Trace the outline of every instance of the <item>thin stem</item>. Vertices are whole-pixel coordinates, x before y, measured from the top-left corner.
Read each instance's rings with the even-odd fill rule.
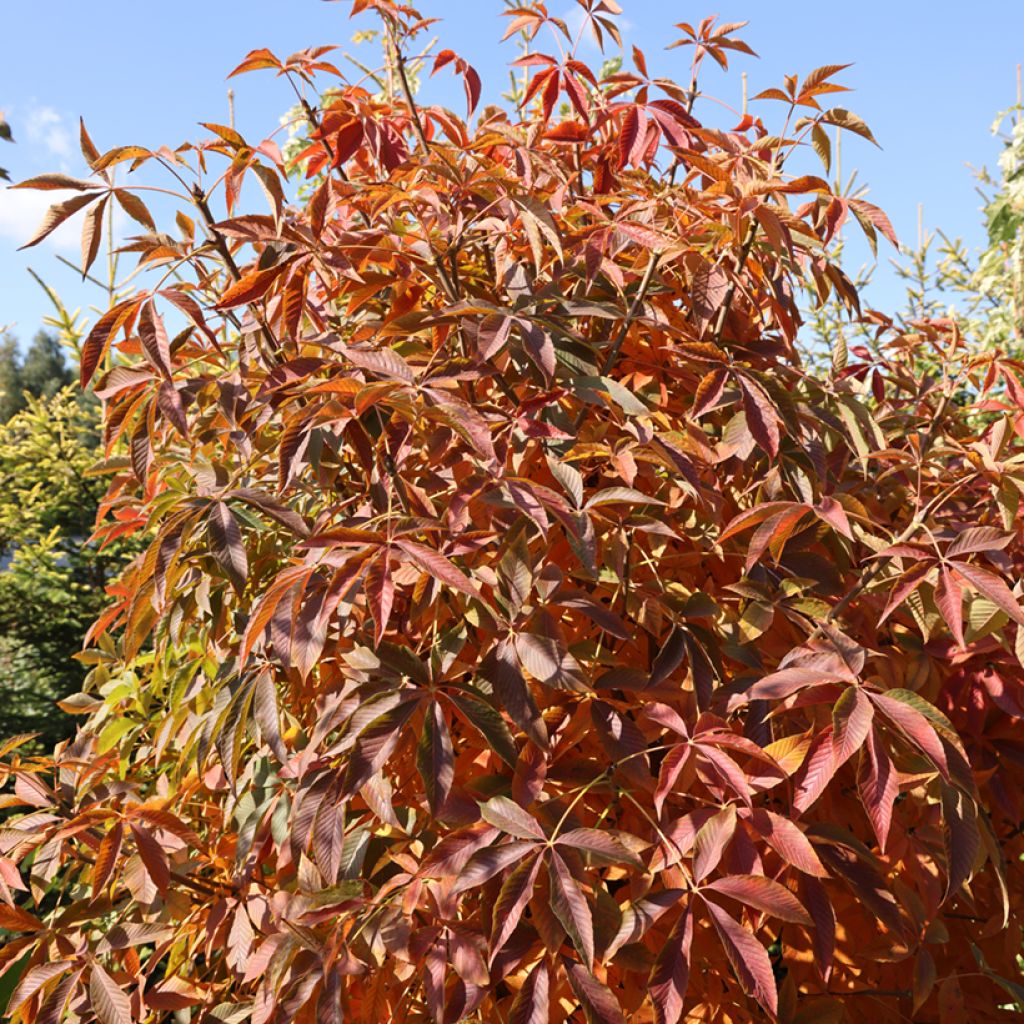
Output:
[[[719,309],[713,336],[713,342],[716,346],[720,343],[723,331],[737,291],[739,278],[751,253],[756,236],[757,228],[757,221],[752,218],[749,227],[736,263],[734,274],[729,283],[722,305]]]

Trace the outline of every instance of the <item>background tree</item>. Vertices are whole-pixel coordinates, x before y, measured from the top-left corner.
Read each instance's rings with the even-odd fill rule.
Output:
[[[0,552],[4,562],[0,575],[0,734],[39,733],[39,744],[48,749],[71,733],[74,722],[57,708],[56,702],[80,691],[86,668],[76,658],[89,627],[108,600],[105,588],[125,561],[123,545],[105,549],[89,543],[106,483],[94,470],[102,455],[95,406],[83,402],[68,388],[48,398],[30,398],[28,406],[0,427]]]
[[[72,382],[73,375],[66,363],[60,341],[54,333],[40,329],[22,355],[16,339],[7,333],[0,340],[0,420],[5,421],[27,406],[28,396],[49,398]]]
[[[101,550],[97,543],[89,543],[106,483],[94,470],[103,459],[99,402],[68,386],[73,376],[63,352],[76,356],[84,330],[77,314],[71,314],[48,288],[56,310],[23,355],[9,335],[0,347],[0,507],[0,735],[39,734],[34,746],[45,750],[72,734],[74,722],[56,703],[80,691],[87,669],[78,659],[87,630],[107,601],[105,589],[125,562],[125,546],[117,541]]]
[[[309,195],[290,202],[278,146],[211,123],[206,141],[173,150],[81,145],[89,170],[35,236],[80,213],[87,272],[107,207],[118,202],[145,230],[130,244],[144,271],[98,320],[82,345],[81,376],[103,402],[107,489],[99,537],[146,536],[96,625],[80,733],[49,759],[7,744],[0,924],[14,933],[0,960],[19,979],[7,1007],[12,1021],[243,1021],[639,1021],[1005,1020],[1000,1001],[1019,1000],[1024,613],[1014,592],[1023,565],[1019,420],[1024,394],[1016,363],[969,347],[952,321],[897,322],[873,313],[874,347],[812,371],[797,350],[802,285],[857,310],[857,292],[829,249],[847,218],[891,239],[885,214],[814,175],[789,173],[789,155],[833,127],[871,138],[855,114],[829,103],[841,68],[827,65],[760,96],[780,117],[728,116],[702,98],[702,66],[750,49],[714,19],[676,26],[692,60],[682,83],[650,77],[644,53],[603,79],[577,57],[575,37],[539,3],[510,10],[507,35],[528,34],[527,81],[518,107],[480,106],[480,78],[461,57],[442,49],[425,66],[465,83],[467,116],[417,101],[403,71],[430,23],[392,0],[355,0],[353,11],[373,10],[389,41],[383,98],[344,76],[321,47],[283,58],[258,49],[236,71],[270,70],[290,80],[302,102]],[[114,182],[111,169],[129,163],[141,177],[165,171],[181,209],[159,232],[142,187]],[[583,0],[584,28],[617,43],[614,0]],[[268,207],[243,206],[249,176],[261,183]],[[67,177],[41,176],[24,187],[68,187]]]

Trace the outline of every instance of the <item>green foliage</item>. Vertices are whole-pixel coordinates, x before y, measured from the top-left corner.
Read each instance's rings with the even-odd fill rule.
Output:
[[[67,387],[48,397],[30,397],[25,407],[0,428],[0,548],[7,563],[0,575],[0,735],[28,732],[41,732],[40,743],[50,744],[71,733],[71,721],[54,707],[54,702],[80,689],[85,669],[73,659],[90,624],[106,601],[104,588],[122,561],[122,549],[115,545],[102,551],[88,541],[106,483],[89,472],[100,457],[97,406],[77,398]]]

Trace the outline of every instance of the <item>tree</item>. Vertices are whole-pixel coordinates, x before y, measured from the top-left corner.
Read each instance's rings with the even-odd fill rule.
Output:
[[[124,560],[123,544],[101,551],[88,543],[106,482],[88,472],[102,458],[98,402],[68,389],[72,376],[63,356],[62,342],[74,342],[75,327],[65,316],[51,320],[61,335],[41,329],[22,357],[14,338],[4,337],[0,352],[0,576],[0,735],[36,734],[35,747],[47,750],[73,732],[73,722],[56,704],[81,690],[86,668],[75,658],[87,629],[106,603],[105,586],[116,574]]]
[[[21,363],[17,340],[9,334],[4,334],[0,339],[0,421],[7,422],[24,404],[21,376]]]
[[[107,601],[105,587],[118,573],[125,559],[125,545],[119,542],[102,550],[88,542],[107,483],[93,471],[102,454],[95,407],[67,389],[47,398],[30,398],[28,406],[0,427],[0,552],[4,558],[0,589],[0,735],[38,733],[38,744],[48,749],[72,733],[73,720],[56,708],[56,703],[80,691],[87,670],[74,656],[81,650],[82,638]]]
[[[73,381],[72,374],[66,364],[60,342],[53,333],[41,329],[35,335],[23,357],[19,351],[16,339],[6,334],[0,341],[0,421],[6,422],[15,414],[26,407],[28,396],[50,398]]]
[[[153,531],[91,632],[94,660],[78,735],[46,759],[6,750],[9,797],[0,924],[13,932],[0,963],[23,972],[8,1007],[12,1020],[168,1020],[181,1011],[197,1021],[641,1021],[1004,1020],[1000,1002],[1020,1000],[1022,609],[1010,586],[1021,570],[1020,366],[966,345],[952,321],[900,325],[873,314],[877,353],[856,348],[829,372],[808,372],[796,353],[801,278],[856,310],[857,292],[827,251],[847,217],[891,239],[886,215],[861,198],[836,195],[822,177],[788,173],[789,153],[820,143],[826,124],[871,138],[854,114],[826,104],[841,68],[826,66],[759,97],[782,105],[781,132],[752,114],[722,128],[699,94],[703,61],[749,51],[732,24],[678,25],[693,62],[686,85],[649,76],[645,55],[602,79],[577,57],[569,30],[537,3],[509,11],[508,35],[528,35],[527,84],[518,108],[482,107],[473,67],[445,49],[428,64],[465,82],[468,116],[417,102],[403,72],[426,21],[392,0],[355,0],[380,19],[391,53],[383,97],[349,81],[319,47],[286,58],[257,49],[235,71],[274,70],[303,96],[306,143],[299,156],[316,188],[295,201],[276,146],[211,123],[208,140],[175,150],[81,145],[92,174],[49,214],[40,233],[84,210],[84,270],[94,254],[106,204],[117,201],[146,230],[131,245],[150,274],[99,318],[82,347],[81,374],[104,403],[109,485],[100,537]],[[176,229],[158,231],[144,196],[110,175],[125,162],[180,182]],[[613,0],[583,0],[585,22],[601,41],[618,41]],[[265,190],[269,213],[242,206],[250,175]],[[67,177],[42,176],[22,187],[70,187]]]

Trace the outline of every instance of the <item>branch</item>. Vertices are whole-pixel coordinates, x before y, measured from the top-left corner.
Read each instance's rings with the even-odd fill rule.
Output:
[[[713,336],[713,343],[718,346],[737,290],[739,276],[742,272],[751,253],[757,230],[757,221],[752,218],[744,241],[737,260],[734,275],[730,281],[721,307],[720,307]]]

